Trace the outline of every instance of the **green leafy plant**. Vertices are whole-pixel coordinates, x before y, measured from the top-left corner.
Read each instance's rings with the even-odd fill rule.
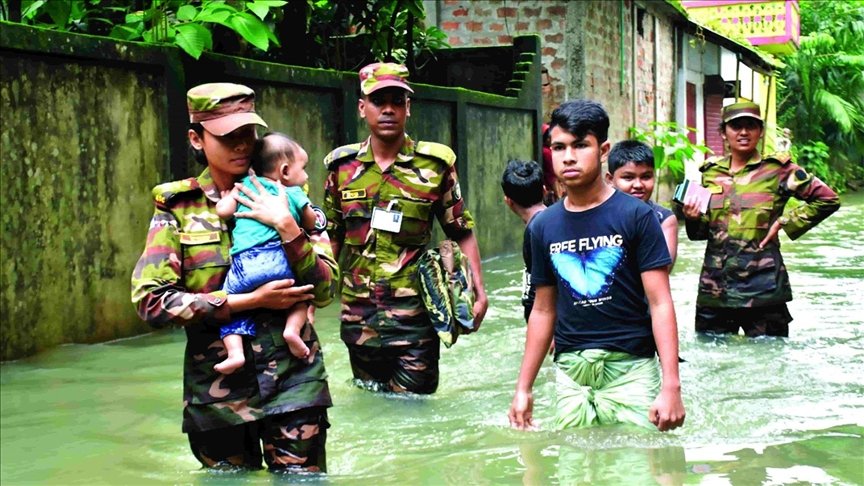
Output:
[[[22,4],[22,21],[36,25],[61,30],[107,35],[116,39],[174,44],[197,60],[204,51],[213,50],[213,29],[220,26],[236,34],[249,44],[263,51],[267,51],[271,43],[278,46],[279,40],[265,21],[288,2],[282,0],[203,0],[196,2],[185,0],[151,0],[137,3],[146,4],[146,8],[135,10],[135,4],[127,0],[31,0]],[[94,23],[111,28],[106,32],[99,32]]]
[[[633,138],[652,147],[655,160],[656,171],[668,170],[675,182],[683,179],[685,171],[685,163],[693,158],[697,152],[705,154],[711,152],[711,149],[704,145],[692,143],[688,137],[688,132],[695,132],[694,128],[687,127],[681,128],[674,122],[650,122],[648,131],[635,127],[630,127],[630,133]]]
[[[809,172],[817,177],[840,193],[844,192],[846,179],[843,175],[833,170],[830,165],[830,149],[828,145],[820,141],[806,143],[799,146],[793,146],[792,151],[796,161]]]

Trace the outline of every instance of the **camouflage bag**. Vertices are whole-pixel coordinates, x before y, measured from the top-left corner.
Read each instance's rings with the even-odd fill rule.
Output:
[[[467,259],[453,240],[444,240],[437,248],[429,249],[422,255],[418,265],[418,271],[420,283],[420,292],[431,321],[441,341],[449,348],[455,343],[459,335],[474,332],[473,311],[474,298],[473,279]]]

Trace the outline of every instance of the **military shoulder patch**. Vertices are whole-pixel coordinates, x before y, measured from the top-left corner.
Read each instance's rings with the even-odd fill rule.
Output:
[[[699,170],[703,172],[713,165],[717,165],[723,158],[722,156],[713,156],[715,157],[710,157],[705,160],[699,168]]]
[[[353,144],[342,146],[332,151],[325,157],[324,162],[325,167],[327,170],[331,170],[341,161],[347,158],[356,156],[360,149],[361,145],[360,143]]]
[[[788,164],[791,160],[791,154],[787,151],[782,151],[780,152],[776,152],[765,156],[765,159],[770,159],[775,160],[782,165]]]
[[[786,181],[786,185],[787,189],[794,192],[803,186],[810,183],[812,179],[812,175],[808,173],[802,168],[798,168],[790,174]]]
[[[416,153],[438,159],[446,163],[448,167],[454,165],[456,159],[456,155],[452,149],[448,146],[441,143],[418,141],[415,150]]]
[[[199,189],[200,185],[195,177],[186,179],[164,183],[156,186],[152,190],[152,196],[157,203],[164,204],[168,203],[173,198],[179,194],[190,192]]]

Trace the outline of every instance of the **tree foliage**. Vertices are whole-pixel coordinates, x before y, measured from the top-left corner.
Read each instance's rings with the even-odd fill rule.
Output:
[[[797,52],[784,58],[786,66],[782,73],[779,122],[792,130],[795,138],[795,147],[802,163],[821,178],[839,183],[837,189],[842,190],[845,183],[864,178],[864,88],[864,1],[838,2],[811,1],[801,1],[802,38]]]
[[[424,27],[425,13],[422,0],[17,0],[0,0],[0,16],[7,20],[21,19],[23,23],[59,30],[107,36],[124,40],[174,44],[196,59],[204,52],[210,51],[299,65],[348,69],[376,60],[391,60],[408,63],[411,68],[417,55],[447,46],[445,34],[436,27]]]

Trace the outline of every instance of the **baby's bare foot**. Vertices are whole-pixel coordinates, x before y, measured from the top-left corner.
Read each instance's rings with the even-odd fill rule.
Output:
[[[287,344],[289,349],[294,356],[301,359],[309,357],[309,349],[299,335],[288,330],[284,330],[283,337]]]
[[[214,370],[218,372],[223,374],[228,375],[232,373],[245,365],[245,356],[241,355],[237,356],[230,356],[224,360],[214,366]]]

